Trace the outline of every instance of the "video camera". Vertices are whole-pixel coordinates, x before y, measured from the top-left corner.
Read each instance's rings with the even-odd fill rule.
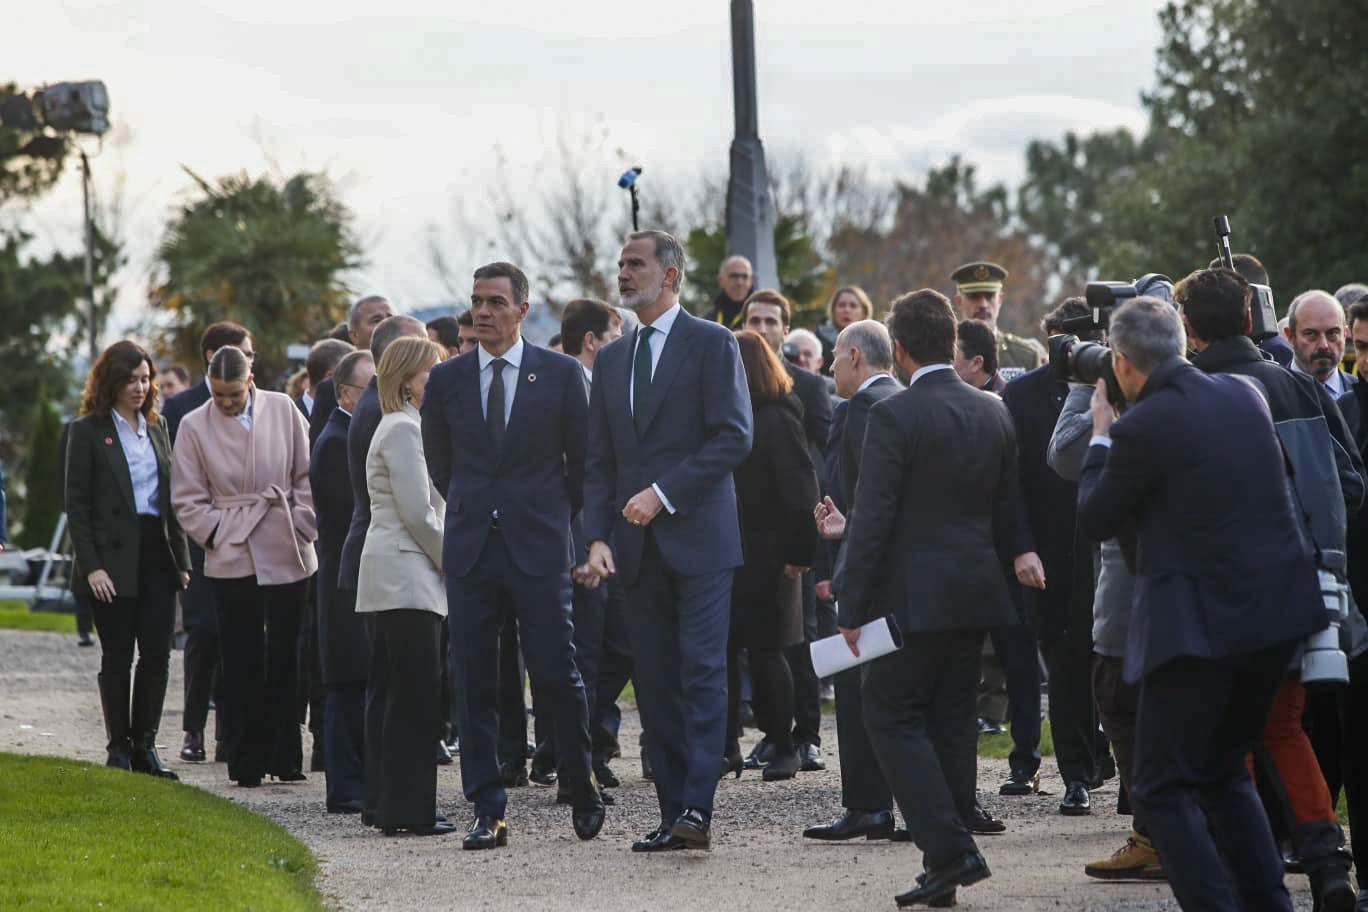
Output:
[[[1257,344],[1279,334],[1278,323],[1272,292],[1269,286],[1250,282],[1251,296],[1250,306],[1251,326],[1249,337]],[[1217,236],[1218,255],[1226,269],[1236,272],[1229,239],[1231,232],[1229,218],[1223,214],[1214,218],[1214,223]]]
[[[1048,339],[1049,371],[1052,378],[1058,381],[1095,385],[1100,378],[1106,381],[1109,401],[1118,406],[1125,400],[1112,370],[1111,352],[1105,341],[1082,341],[1078,334],[1099,335],[1107,329],[1111,315],[1125,301],[1141,296],[1150,296],[1172,303],[1173,282],[1163,274],[1149,273],[1132,282],[1099,281],[1087,283],[1085,294],[1090,313],[1063,321],[1061,325],[1062,332]]]

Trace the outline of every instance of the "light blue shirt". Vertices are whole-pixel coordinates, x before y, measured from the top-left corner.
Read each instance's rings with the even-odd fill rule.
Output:
[[[140,515],[159,516],[159,474],[157,456],[149,436],[146,420],[142,413],[137,413],[138,425],[135,430],[117,410],[111,410],[119,440],[129,469],[136,511]]]
[[[650,326],[654,330],[647,340],[651,355],[651,370],[653,378],[659,363],[667,337],[681,310],[681,305],[677,303],[659,316]],[[676,510],[657,483],[652,483],[652,488],[669,514],[674,514]],[[634,416],[635,409],[634,396],[634,385],[635,357],[637,349],[633,348],[632,373],[629,377],[629,405]],[[636,345],[640,346],[642,336],[638,331]]]
[[[249,395],[248,400],[242,411],[232,417],[246,430],[251,432],[252,426],[252,412],[254,397],[254,393],[249,390]]]
[[[489,392],[492,386],[493,370],[490,366],[495,357],[502,357],[505,362],[502,372],[504,391],[504,424],[506,429],[509,423],[517,385],[522,355],[524,350],[524,340],[520,337],[509,350],[501,356],[492,355],[481,344],[478,348],[479,371],[482,414],[487,418]]]

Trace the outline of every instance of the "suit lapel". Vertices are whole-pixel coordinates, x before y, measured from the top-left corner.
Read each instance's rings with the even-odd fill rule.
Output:
[[[149,424],[148,428],[149,438],[152,444],[158,460],[158,480],[159,486],[158,493],[159,507],[164,517],[170,509],[170,480],[171,450],[164,424],[160,420],[156,425]]]
[[[479,356],[476,351],[468,358],[469,364],[464,364],[458,361],[455,367],[463,372],[456,377],[456,394],[461,414],[467,418],[469,426],[455,428],[458,438],[464,434],[469,440],[477,440],[487,453],[492,453],[493,446],[483,414],[480,385],[481,384]]]
[[[98,434],[104,434],[97,444],[102,448],[119,488],[132,511],[136,514],[136,503],[129,468],[112,414],[103,418],[96,429]]]
[[[687,353],[691,317],[681,308],[670,331],[666,336],[660,359],[656,365],[652,380],[652,392],[641,427],[648,429],[668,393],[669,387],[677,374]]]
[[[536,369],[540,366],[541,356],[539,351],[524,341],[523,355],[518,370],[518,381],[515,389],[508,423],[505,433],[505,444],[502,452],[498,454],[498,460],[501,465],[505,454],[513,447],[508,444],[510,440],[518,439],[525,440],[526,436],[514,437],[523,433],[522,427],[529,419],[525,417],[536,412],[531,400],[538,393]]]

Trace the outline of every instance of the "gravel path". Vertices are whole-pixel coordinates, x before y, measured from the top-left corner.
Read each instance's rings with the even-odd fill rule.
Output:
[[[720,784],[712,853],[633,856],[628,844],[655,824],[654,792],[639,776],[635,712],[625,714],[623,744],[632,752],[613,764],[623,783],[600,838],[581,844],[571,833],[568,809],[554,805],[554,789],[526,788],[510,792],[510,848],[491,852],[461,852],[458,837],[385,839],[352,817],[324,813],[322,774],[311,774],[306,783],[241,790],[227,782],[223,766],[179,761],[181,662],[176,654],[162,734],[162,757],[185,780],[269,816],[309,845],[321,862],[320,891],[341,909],[646,910],[679,906],[681,897],[702,910],[894,908],[891,896],[911,887],[921,855],[906,843],[815,844],[800,838],[801,829],[840,811],[833,719],[825,719],[827,772],[803,774],[791,782],[765,785],[754,772]],[[1128,834],[1129,820],[1102,810],[1115,804],[1114,782],[1094,793],[1094,815],[1068,819],[1054,812],[1063,787],[1050,760],[1045,761],[1043,787],[1053,795],[1003,800],[994,788],[1006,775],[1006,761],[983,759],[979,774],[985,807],[1008,823],[1007,834],[979,839],[995,877],[960,893],[961,908],[983,910],[1124,910],[1130,912],[1178,909],[1165,885],[1092,882],[1081,873],[1083,865],[1116,849]],[[95,682],[99,649],[78,649],[74,636],[0,630],[0,751],[60,755],[103,763],[103,733]],[[468,817],[456,765],[439,770],[439,805],[462,826]],[[1311,909],[1304,876],[1288,878],[1298,910]]]

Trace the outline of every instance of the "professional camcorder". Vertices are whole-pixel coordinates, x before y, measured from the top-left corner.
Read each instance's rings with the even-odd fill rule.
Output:
[[[1278,323],[1272,292],[1269,286],[1250,282],[1251,296],[1250,306],[1251,320],[1250,338],[1257,344],[1279,334]],[[1229,239],[1231,231],[1229,219],[1226,215],[1216,216],[1214,220],[1217,237],[1218,254],[1226,269],[1236,272]]]
[[[1086,287],[1085,297],[1090,313],[1061,322],[1062,333],[1050,337],[1048,343],[1050,376],[1058,381],[1095,385],[1098,379],[1106,380],[1109,400],[1118,407],[1124,399],[1112,369],[1110,350],[1105,342],[1080,340],[1078,334],[1099,335],[1107,329],[1111,315],[1125,301],[1141,296],[1154,297],[1172,303],[1173,282],[1163,274],[1149,273],[1132,282],[1090,282]]]

